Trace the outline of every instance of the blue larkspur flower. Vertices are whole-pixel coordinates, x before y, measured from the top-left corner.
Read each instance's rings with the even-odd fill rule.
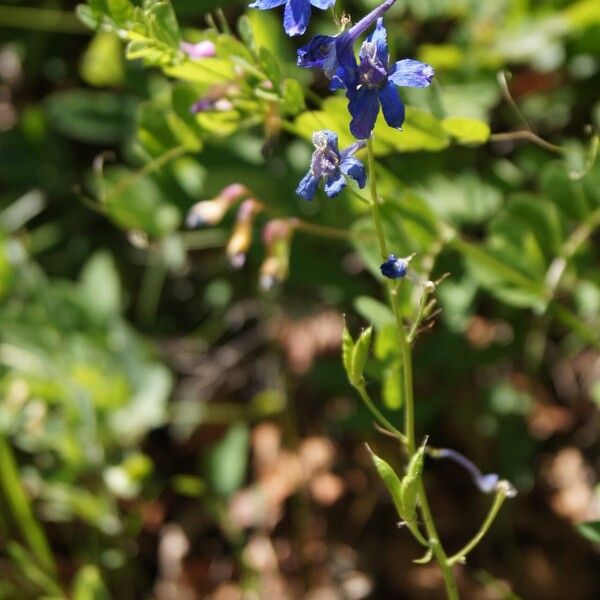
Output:
[[[398,94],[396,86],[421,88],[429,86],[434,75],[434,69],[429,65],[413,59],[404,59],[389,65],[389,55],[387,41],[387,33],[383,23],[383,19],[379,17],[375,30],[362,45],[359,54],[359,61],[353,68],[347,65],[338,70],[334,83],[336,87],[346,87],[346,94],[349,101],[349,110],[352,116],[350,130],[357,139],[366,139],[371,135],[381,106],[385,120],[390,127],[401,128],[405,117],[405,107]]]
[[[324,10],[329,8],[334,5],[336,0],[255,0],[249,7],[265,10],[277,7],[285,4],[284,17],[283,22],[286,33],[290,36],[302,35],[306,31],[310,19],[312,6]]]
[[[347,185],[346,177],[353,179],[363,189],[366,184],[366,171],[363,163],[353,156],[355,152],[364,147],[365,142],[358,142],[342,151],[338,148],[338,135],[330,130],[324,130],[313,133],[313,143],[315,147],[309,171],[301,181],[296,191],[299,196],[307,200],[312,200],[322,179],[325,183],[324,188],[327,195],[332,198],[338,195]]]
[[[495,491],[500,480],[499,476],[495,473],[483,474],[475,464],[462,454],[454,450],[446,448],[437,449],[433,455],[436,458],[445,458],[450,459],[460,465],[469,472],[474,483],[481,492],[488,493]]]
[[[298,50],[298,66],[305,68],[315,68],[322,69],[330,80],[346,71],[354,72],[356,68],[356,61],[353,48],[354,42],[383,14],[394,4],[397,0],[386,0],[349,29],[335,36],[317,35],[306,45]],[[331,89],[335,89],[340,86],[334,84]]]
[[[390,254],[385,262],[380,267],[381,274],[390,279],[399,279],[404,277],[407,275],[409,264],[411,257],[403,258],[397,258],[394,254]]]

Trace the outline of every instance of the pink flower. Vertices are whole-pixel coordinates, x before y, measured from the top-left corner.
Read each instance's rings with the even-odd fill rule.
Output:
[[[199,59],[215,57],[216,55],[216,47],[214,43],[208,40],[206,40],[196,43],[181,42],[180,49],[192,59]]]

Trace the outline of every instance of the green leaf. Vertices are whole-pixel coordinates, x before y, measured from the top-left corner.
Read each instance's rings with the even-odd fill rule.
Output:
[[[343,364],[349,380],[352,382],[352,364],[354,353],[355,345],[351,335],[347,328],[345,324],[342,335],[342,356]]]
[[[170,129],[177,141],[186,147],[189,152],[199,152],[203,145],[201,140],[192,126],[191,126],[182,119],[173,111],[166,112],[166,121]]]
[[[382,113],[379,115],[374,132],[375,139],[389,146],[384,150],[379,149],[375,144],[375,153],[383,155],[395,152],[415,152],[420,151],[437,152],[449,147],[449,139],[439,119],[432,114],[419,109],[406,106],[406,117],[401,130],[397,130],[390,127],[386,123]]]
[[[48,117],[48,121],[52,127],[65,136],[79,141],[96,144],[102,144],[115,143],[123,140],[132,132],[135,102],[131,96],[117,93],[79,89],[75,89],[56,93],[47,98],[45,106]]]
[[[510,230],[513,237],[518,229],[523,233],[530,232],[534,235],[539,246],[546,257],[547,261],[551,261],[559,252],[565,237],[564,227],[557,207],[543,198],[525,192],[521,192],[511,196],[503,211],[499,213],[490,225],[490,231],[502,235],[506,230]]]
[[[367,296],[360,296],[354,300],[354,307],[359,314],[367,321],[373,323],[376,329],[381,329],[387,325],[395,323],[395,318],[390,308],[379,301]]]
[[[442,121],[442,125],[445,131],[460,143],[467,145],[478,145],[483,144],[488,141],[491,132],[489,126],[482,120],[472,118],[455,116],[457,117],[447,117]]]
[[[542,311],[546,304],[543,283],[543,274],[539,272],[523,272],[531,266],[527,264],[528,256],[530,252],[535,256],[532,262],[539,262],[541,254],[539,248],[531,250],[507,243],[503,245],[499,244],[495,247],[484,247],[455,240],[454,244],[464,255],[470,275],[482,287],[494,296],[511,305],[519,307],[527,307]],[[536,244],[534,236],[529,234],[529,244]]]
[[[134,6],[127,0],[103,0],[106,6],[108,14],[118,27],[126,28],[130,21],[134,20]]]
[[[394,196],[393,187],[394,179],[382,177],[382,191],[385,202],[381,208],[381,213],[384,232],[388,240],[393,240],[394,245],[390,250],[401,257],[416,252],[428,250],[435,239],[439,238],[439,220],[423,199],[411,193],[405,193],[398,199],[397,188]],[[367,216],[355,221],[351,228],[352,242],[370,272],[376,277],[381,278],[380,267],[382,260],[381,252],[371,216]]]
[[[106,200],[104,206],[110,218],[124,229],[145,231],[152,237],[163,237],[175,230],[180,222],[180,213],[177,207],[169,203],[160,188],[151,177],[135,177],[133,173],[120,168],[114,167],[105,171],[105,175],[108,182],[106,192]]]
[[[207,89],[212,85],[225,82],[234,78],[234,73],[233,64],[229,61],[218,58],[206,58],[199,61],[186,61],[179,64],[171,65],[165,67],[164,72],[168,75],[176,79],[202,84]]]
[[[282,111],[284,114],[293,116],[296,115],[305,109],[305,100],[302,85],[296,80],[288,78],[283,81],[282,86]]]
[[[263,70],[276,89],[280,87],[281,83],[281,68],[278,60],[271,51],[264,47],[261,47],[259,51],[259,61]]]
[[[382,398],[384,406],[391,411],[395,411],[401,409],[403,405],[403,373],[402,364],[398,359],[386,367],[383,374],[382,389]]]
[[[73,583],[72,594],[72,600],[110,600],[110,594],[102,579],[99,569],[94,565],[85,565],[78,570]]]
[[[100,31],[94,36],[82,57],[80,65],[80,72],[83,80],[90,85],[97,87],[115,87],[123,84],[125,75],[122,54],[122,44],[117,35],[112,32]]]
[[[88,259],[82,271],[79,286],[82,301],[91,314],[101,321],[120,314],[122,304],[120,279],[112,255],[104,251],[98,251]]]
[[[401,519],[405,520],[405,509],[401,491],[402,484],[399,478],[390,465],[384,460],[378,456],[369,449],[375,467],[379,475],[386,487],[392,498],[398,514]]]
[[[243,423],[237,423],[229,428],[225,436],[211,450],[206,461],[206,479],[212,489],[218,494],[225,497],[230,496],[242,486],[245,480],[249,450],[249,433],[248,426]]]
[[[383,327],[378,327],[374,347],[374,352],[377,359],[381,360],[385,360],[396,357],[400,355],[400,349],[399,336],[395,321],[395,318],[393,322],[386,323]]]
[[[43,569],[37,563],[34,556],[30,553],[20,544],[14,541],[9,541],[6,545],[6,550],[11,559],[22,575],[32,584],[47,594],[61,598],[64,596],[58,583]]]
[[[592,521],[580,523],[576,525],[577,530],[579,533],[581,535],[592,542],[596,544],[600,544],[600,520],[598,521]]]
[[[53,555],[43,529],[33,514],[29,501],[21,484],[18,469],[11,446],[0,431],[0,471],[2,475],[0,479],[0,488],[13,520],[18,526],[21,532],[38,564],[42,566],[48,572],[56,572]]]
[[[173,48],[178,50],[181,38],[178,21],[170,2],[154,2],[146,9],[145,14],[150,30],[158,40]]]
[[[238,32],[240,36],[244,43],[253,54],[257,54],[257,46],[255,41],[254,36],[252,25],[250,20],[247,15],[242,15],[238,21]]]
[[[418,492],[425,459],[425,446],[421,446],[413,456],[409,464],[406,475],[402,480],[400,493],[403,507],[405,512],[403,518],[409,523],[416,523],[416,513]]]
[[[419,194],[439,217],[456,224],[473,224],[485,222],[496,214],[502,203],[502,193],[498,188],[487,183],[472,172],[461,173],[450,177],[438,172],[434,174],[416,189]]]
[[[356,342],[353,353],[351,368],[351,381],[356,383],[361,381],[363,377],[364,368],[368,358],[372,337],[373,329],[371,325],[368,328],[362,331]]]

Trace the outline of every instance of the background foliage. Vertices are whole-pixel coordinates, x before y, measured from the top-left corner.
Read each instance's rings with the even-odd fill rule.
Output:
[[[306,204],[293,193],[308,164],[312,130],[330,126],[350,144],[344,97],[328,96],[325,81],[295,67],[295,44],[282,34],[279,11],[245,11],[245,2],[147,2],[138,7],[125,0],[92,0],[86,5],[58,4],[0,4],[0,532],[0,597],[15,598],[236,598],[242,592],[279,597],[440,597],[436,570],[410,564],[419,551],[394,524],[394,512],[361,444],[366,440],[396,466],[401,462],[393,443],[377,432],[345,381],[339,348],[343,312],[354,330],[369,322],[375,327],[374,358],[367,367],[374,392],[391,420],[399,418],[397,351],[390,339],[390,315],[374,278],[380,261],[364,205],[350,194]],[[600,386],[600,246],[600,174],[594,130],[600,126],[600,7],[595,0],[399,0],[388,16],[393,54],[426,60],[436,68],[437,84],[428,90],[402,90],[408,105],[404,132],[375,128],[379,180],[385,200],[384,224],[399,256],[417,252],[415,270],[435,278],[451,273],[438,290],[442,311],[416,344],[415,375],[419,426],[437,445],[460,448],[481,466],[513,481],[521,492],[459,574],[467,598],[597,598],[597,572],[600,506],[597,489]],[[191,206],[233,182],[243,182],[273,213],[336,230],[298,229],[292,242],[289,279],[269,292],[260,291],[258,273],[264,254],[258,221],[244,270],[230,269],[224,251],[235,215],[212,228],[186,232],[183,219]],[[456,549],[475,531],[487,504],[462,473],[448,464],[430,464],[433,503],[443,537]],[[193,116],[189,105],[216,89],[232,100],[227,111]],[[218,57],[193,62],[178,48],[181,41],[214,40]],[[337,4],[357,16],[377,3],[358,0]],[[334,30],[327,14],[317,13],[319,31]]]

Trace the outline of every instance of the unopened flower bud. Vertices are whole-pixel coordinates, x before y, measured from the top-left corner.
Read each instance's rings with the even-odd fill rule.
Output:
[[[234,85],[226,85],[220,84],[212,87],[207,91],[205,95],[200,98],[190,106],[190,113],[197,114],[210,111],[219,112],[225,112],[233,110],[234,106],[229,98],[230,95],[234,95],[238,90],[238,86]]]
[[[425,292],[429,293],[433,293],[435,291],[436,287],[435,283],[433,281],[429,280],[424,283],[424,288]]]
[[[414,255],[403,258],[398,258],[392,253],[385,262],[380,265],[381,274],[390,279],[399,279],[404,277],[407,275],[409,264]]]
[[[263,290],[270,290],[275,284],[280,283],[286,279],[289,273],[289,259],[291,238],[295,227],[296,219],[275,219],[268,222],[263,231],[263,241],[267,251],[267,255],[261,267],[260,274],[260,285]]]
[[[249,191],[246,187],[239,183],[235,183],[228,186],[221,191],[218,196],[211,200],[207,200],[201,201],[193,205],[188,213],[186,220],[186,224],[188,228],[195,228],[203,226],[218,224],[223,218],[231,206],[242,197],[248,195]]]
[[[251,244],[254,218],[265,206],[252,197],[244,201],[240,206],[236,219],[236,223],[232,234],[227,245],[226,253],[233,268],[240,268],[245,264],[246,254]]]
[[[192,59],[196,59],[211,58],[216,56],[216,47],[214,43],[209,40],[206,40],[196,43],[181,42],[180,49]]]

